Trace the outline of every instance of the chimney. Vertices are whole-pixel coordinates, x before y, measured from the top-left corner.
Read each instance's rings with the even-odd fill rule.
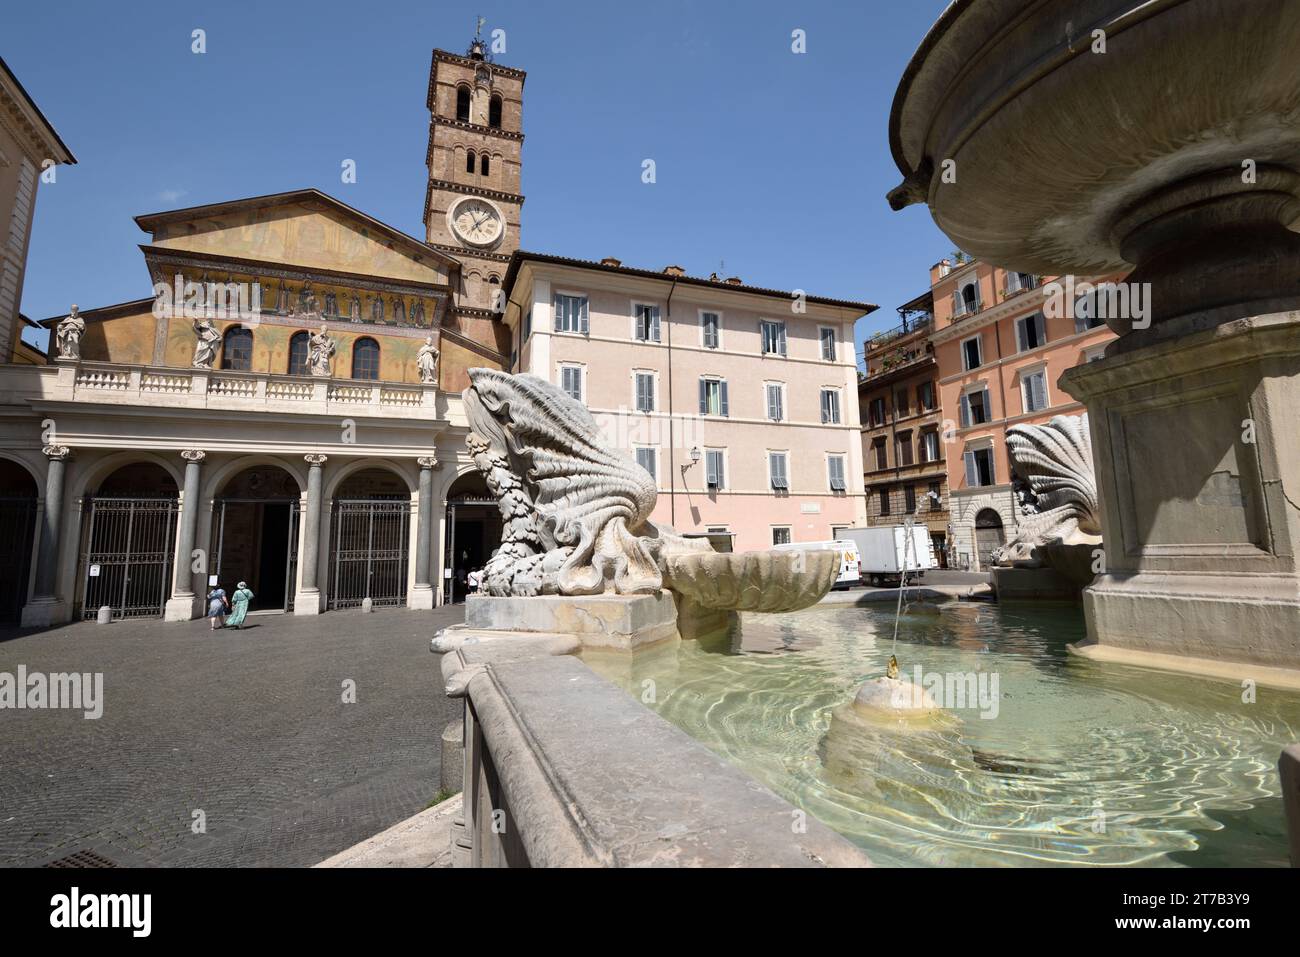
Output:
[[[725,283],[731,285],[743,285],[742,279],[740,277],[736,277],[732,276],[734,277],[729,277],[724,280]]]
[[[678,265],[668,265],[663,268],[663,273],[672,276],[682,276],[686,274],[684,268]]]
[[[614,257],[605,257],[600,262],[601,265],[612,267],[622,267],[622,261]]]

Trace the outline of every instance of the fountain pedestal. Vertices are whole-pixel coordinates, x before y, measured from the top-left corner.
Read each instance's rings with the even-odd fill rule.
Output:
[[[1198,321],[1194,315],[1159,327],[1162,339],[1126,351],[1122,340],[1101,360],[1066,371],[1060,386],[1088,406],[1099,491],[1104,506],[1105,569],[1083,594],[1089,641],[1074,650],[1090,657],[1300,687],[1300,428],[1300,311],[1246,317],[1183,336],[1174,326]]]

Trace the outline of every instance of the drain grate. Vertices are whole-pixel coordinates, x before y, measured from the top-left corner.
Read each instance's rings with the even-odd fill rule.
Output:
[[[115,862],[93,851],[82,850],[44,865],[48,868],[114,868],[118,866]]]

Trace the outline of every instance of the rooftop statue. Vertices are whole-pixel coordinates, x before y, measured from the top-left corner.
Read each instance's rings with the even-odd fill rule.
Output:
[[[687,538],[649,519],[657,498],[656,482],[641,466],[608,445],[587,408],[542,378],[480,368],[469,370],[471,385],[463,394],[470,428],[467,445],[503,515],[502,542],[485,567],[483,590],[490,596],[653,594],[668,588],[697,611],[751,610],[772,611],[792,610],[813,604],[829,590],[839,572],[837,554],[789,550],[718,555],[704,539]]]

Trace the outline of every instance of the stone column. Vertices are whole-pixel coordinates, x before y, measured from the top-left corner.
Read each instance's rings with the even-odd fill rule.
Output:
[[[48,460],[48,469],[33,599],[23,607],[21,621],[22,627],[46,627],[66,621],[68,605],[56,595],[61,550],[62,522],[64,507],[64,483],[66,464],[71,450],[65,446],[47,445],[41,450]]]
[[[300,565],[301,586],[295,598],[294,613],[298,615],[315,615],[320,613],[320,590],[317,582],[322,501],[323,467],[328,457],[322,454],[308,454],[303,457],[309,465],[306,509],[301,522],[302,555]]]
[[[408,599],[408,608],[433,608],[435,594],[430,575],[430,571],[433,531],[433,470],[440,466],[435,456],[426,456],[416,459],[420,467],[417,506],[417,525],[414,587]]]
[[[186,464],[177,543],[174,561],[174,585],[172,595],[167,603],[164,616],[166,621],[188,621],[195,617],[196,594],[193,587],[192,554],[195,542],[198,517],[200,510],[200,486],[201,464],[207,454],[201,450],[185,450],[180,453]]]

